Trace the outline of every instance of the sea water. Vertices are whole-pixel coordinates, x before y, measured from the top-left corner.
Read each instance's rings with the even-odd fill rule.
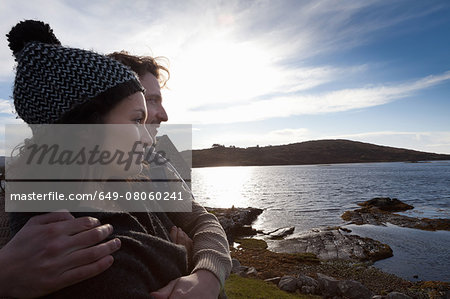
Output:
[[[320,227],[346,225],[340,216],[346,211],[358,208],[356,203],[368,200],[374,197],[387,197],[396,198],[416,208],[401,214],[414,217],[450,218],[450,161],[437,161],[428,163],[372,163],[350,164],[283,166],[225,167],[194,168],[192,174],[192,187],[197,200],[204,205],[214,207],[255,207],[265,209],[253,225],[256,229],[267,231],[281,227],[295,226],[296,235]],[[411,280],[417,275],[419,280],[435,280],[450,281],[450,232],[429,232],[397,227],[392,225],[384,226],[350,226],[354,233],[372,238],[390,245],[394,252],[394,257],[375,263],[378,268]]]

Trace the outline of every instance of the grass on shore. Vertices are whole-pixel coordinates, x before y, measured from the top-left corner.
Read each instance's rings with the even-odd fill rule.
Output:
[[[245,278],[238,276],[240,275],[232,274],[227,280],[225,286],[225,290],[226,294],[229,299],[252,299],[256,298],[261,299],[271,299],[275,298],[280,299],[297,299],[302,298],[306,299],[321,298],[321,296],[306,295],[294,293],[290,293],[280,290],[275,284],[263,281],[263,280],[251,278]]]

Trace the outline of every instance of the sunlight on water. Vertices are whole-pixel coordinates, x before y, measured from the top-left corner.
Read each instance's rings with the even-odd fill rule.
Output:
[[[199,201],[208,203],[208,206],[217,207],[224,207],[229,208],[233,206],[240,207],[245,207],[250,206],[249,199],[245,194],[245,187],[253,178],[252,176],[253,168],[249,167],[217,167],[213,168],[203,168],[201,172],[193,171],[193,182],[198,181],[202,182],[202,184],[193,184],[193,191],[196,196],[201,195],[207,195],[204,197],[197,197]]]

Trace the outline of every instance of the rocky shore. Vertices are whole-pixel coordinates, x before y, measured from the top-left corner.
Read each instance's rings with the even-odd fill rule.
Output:
[[[233,273],[242,277],[249,277],[265,281],[277,285],[279,289],[293,293],[300,293],[309,296],[321,296],[325,298],[450,298],[450,284],[445,282],[411,282],[390,274],[383,272],[372,265],[374,261],[392,256],[392,249],[387,245],[375,240],[354,235],[346,228],[337,227],[313,231],[293,239],[283,239],[283,237],[293,233],[294,228],[281,228],[271,232],[263,233],[252,228],[251,224],[264,210],[254,208],[234,208],[228,209],[219,209],[207,208],[211,213],[215,214],[226,231],[230,244],[230,248],[233,261]],[[359,204],[365,209],[372,209],[376,207],[378,213],[396,215],[392,212],[412,208],[396,200],[384,199]],[[266,240],[256,239],[238,239],[255,235]],[[236,242],[240,245],[233,247]]]
[[[385,225],[385,223],[390,223],[398,226],[432,231],[437,230],[450,230],[450,219],[440,219],[420,218],[410,217],[403,215],[396,214],[393,212],[399,212],[415,208],[402,202],[397,199],[385,198],[376,198],[362,203],[358,203],[362,208],[351,211],[347,211],[340,217],[350,223],[360,225],[364,224],[379,225]]]
[[[258,232],[250,226],[263,211],[262,209],[247,207],[249,208],[237,208],[233,207],[228,209],[224,208],[214,208],[206,207],[207,211],[215,215],[226,232],[229,243],[232,244],[236,238],[247,236],[255,236]]]
[[[310,253],[277,253],[267,249],[267,245],[263,240],[251,239],[245,239],[237,240],[241,244],[236,248],[231,248],[231,253],[233,260],[233,266],[232,273],[244,277],[248,277],[275,284],[279,289],[292,293],[320,296],[324,298],[353,298],[357,299],[368,298],[421,298],[444,299],[450,296],[450,283],[438,282],[411,282],[391,274],[383,272],[373,266],[371,262],[358,262],[350,260],[335,259],[331,260],[323,260]]]
[[[387,258],[393,255],[392,250],[388,245],[372,239],[349,234],[348,230],[340,228],[330,228],[323,230],[316,230],[297,238],[277,241],[268,241],[270,250],[277,252],[296,253],[312,253],[322,260],[330,260],[337,259],[361,261],[370,261],[374,262],[378,260]]]

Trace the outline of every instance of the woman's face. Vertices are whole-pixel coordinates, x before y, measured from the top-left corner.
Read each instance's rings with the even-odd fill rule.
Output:
[[[151,145],[153,141],[148,132],[145,126],[147,115],[147,109],[144,96],[141,92],[137,92],[124,99],[119,103],[103,117],[104,123],[112,126],[107,126],[107,131],[104,144],[104,149],[112,152],[112,154],[119,151],[124,153],[123,160],[131,159],[131,163],[124,163],[117,166],[117,158],[111,166],[111,170],[110,177],[115,176],[128,176],[135,175],[141,172],[143,159],[144,149],[145,145]]]

